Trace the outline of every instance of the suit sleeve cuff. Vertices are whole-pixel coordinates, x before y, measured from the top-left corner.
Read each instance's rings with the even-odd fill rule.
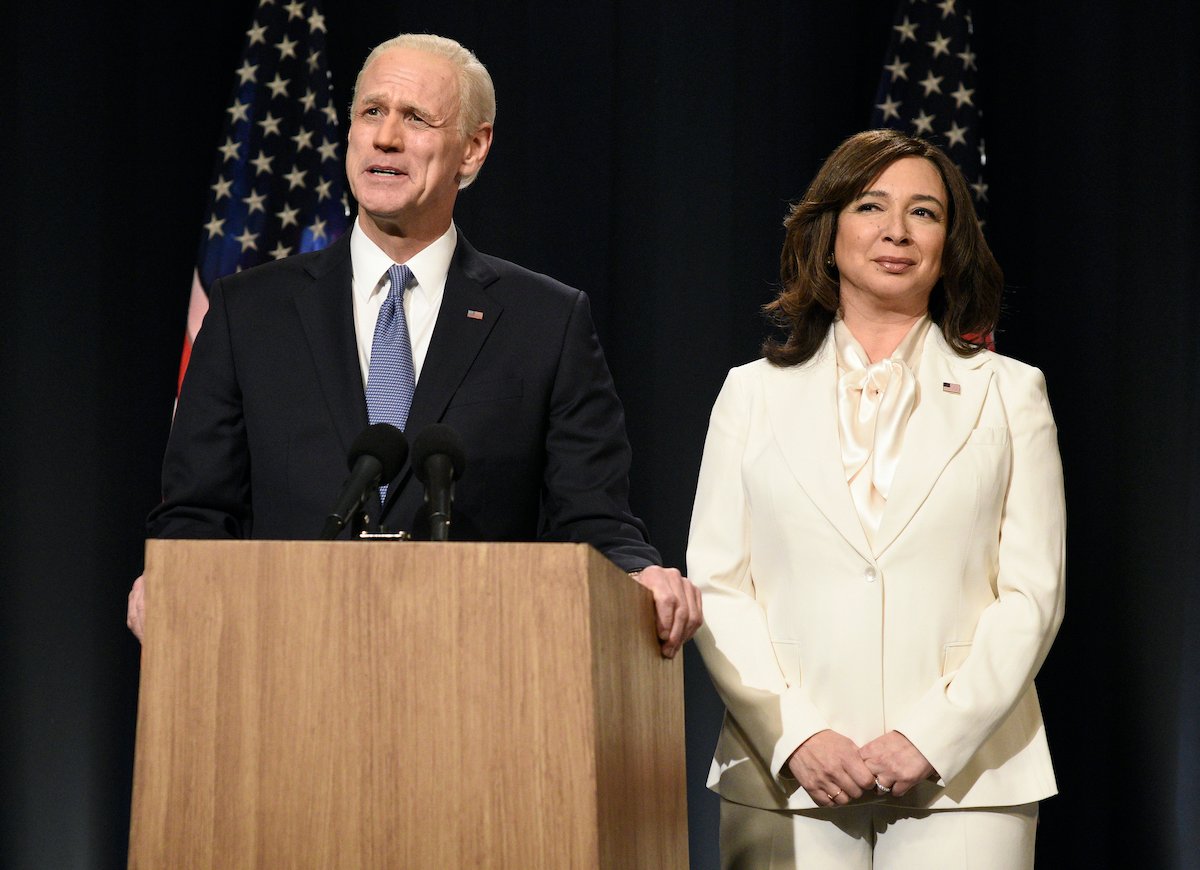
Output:
[[[778,784],[787,791],[792,791],[796,786],[796,780],[791,774],[788,764],[790,757],[808,738],[829,727],[828,723],[798,687],[791,687],[780,696],[780,711],[783,729],[775,744],[769,767]]]

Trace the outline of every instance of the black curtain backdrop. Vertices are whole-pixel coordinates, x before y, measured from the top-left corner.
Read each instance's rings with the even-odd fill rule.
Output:
[[[1044,368],[1059,425],[1069,494],[1069,585],[1066,623],[1038,681],[1062,794],[1042,804],[1038,867],[1200,868],[1200,465],[1196,437],[1200,424],[1200,184],[1200,15],[1192,1],[1008,4],[986,0],[975,15],[991,199],[988,235],[1009,279],[999,350]],[[123,626],[126,591],[141,567],[143,517],[155,501],[204,198],[252,2],[82,4],[48,0],[13,12],[6,52],[4,284],[0,569],[0,865],[36,869],[124,867],[140,648]],[[496,79],[499,107],[495,146],[479,182],[461,197],[457,220],[473,244],[588,290],[626,411],[635,452],[634,503],[670,563],[683,564],[693,489],[709,410],[727,368],[753,359],[766,327],[756,311],[773,293],[784,211],[838,141],[866,125],[894,10],[893,0],[847,0],[699,5],[667,2],[327,2],[330,62],[340,103],[348,104],[352,77],[372,44],[403,30],[442,32],[475,49]],[[722,709],[692,648],[686,659],[692,866],[716,868],[716,799],[702,788]]]

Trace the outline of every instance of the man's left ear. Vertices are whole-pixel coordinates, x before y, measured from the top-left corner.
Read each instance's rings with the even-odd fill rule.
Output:
[[[490,123],[482,123],[466,141],[462,161],[460,165],[460,176],[472,176],[480,170],[489,151],[492,142],[493,128]]]

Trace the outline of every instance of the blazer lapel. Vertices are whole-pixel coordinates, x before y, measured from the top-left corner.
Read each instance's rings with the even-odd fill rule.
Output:
[[[839,436],[837,409],[837,384],[838,374],[831,330],[821,348],[811,360],[797,367],[783,369],[772,367],[765,369],[772,382],[764,392],[771,428],[791,474],[820,511],[850,545],[869,561],[873,556],[846,481]]]
[[[311,281],[294,295],[294,300],[314,361],[321,395],[344,451],[348,451],[354,440],[369,423],[357,350],[351,294],[352,270],[349,248],[350,233],[347,232],[306,266]]]
[[[907,525],[926,498],[946,466],[968,438],[978,419],[991,380],[991,372],[982,367],[986,354],[964,359],[955,354],[935,324],[928,334],[918,377],[920,405],[910,420],[905,434],[901,457],[876,538],[876,552],[881,555]]]
[[[499,277],[460,233],[447,277],[443,298],[405,427],[410,444],[424,427],[441,419],[451,399],[476,358],[480,349],[502,315],[503,306],[484,289]],[[403,490],[412,472],[407,462],[389,489],[387,505]]]
[[[443,298],[408,418],[407,430],[413,437],[425,426],[440,419],[452,397],[474,361],[481,347],[502,314],[503,306],[483,289],[498,277],[460,234],[447,279]]]

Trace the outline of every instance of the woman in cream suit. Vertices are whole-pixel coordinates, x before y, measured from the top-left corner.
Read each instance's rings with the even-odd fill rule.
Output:
[[[702,592],[706,622],[696,639],[727,710],[708,783],[722,798],[721,844],[724,867],[1011,869],[1032,867],[1038,801],[1057,792],[1033,680],[1061,623],[1064,598],[1064,502],[1056,431],[1041,373],[962,336],[989,336],[998,318],[1003,277],[982,236],[963,176],[937,147],[893,131],[879,130],[853,135],[832,154],[787,220],[780,296],[767,308],[786,332],[786,340],[765,343],[765,359],[731,370],[712,411],[689,538],[687,570]]]

